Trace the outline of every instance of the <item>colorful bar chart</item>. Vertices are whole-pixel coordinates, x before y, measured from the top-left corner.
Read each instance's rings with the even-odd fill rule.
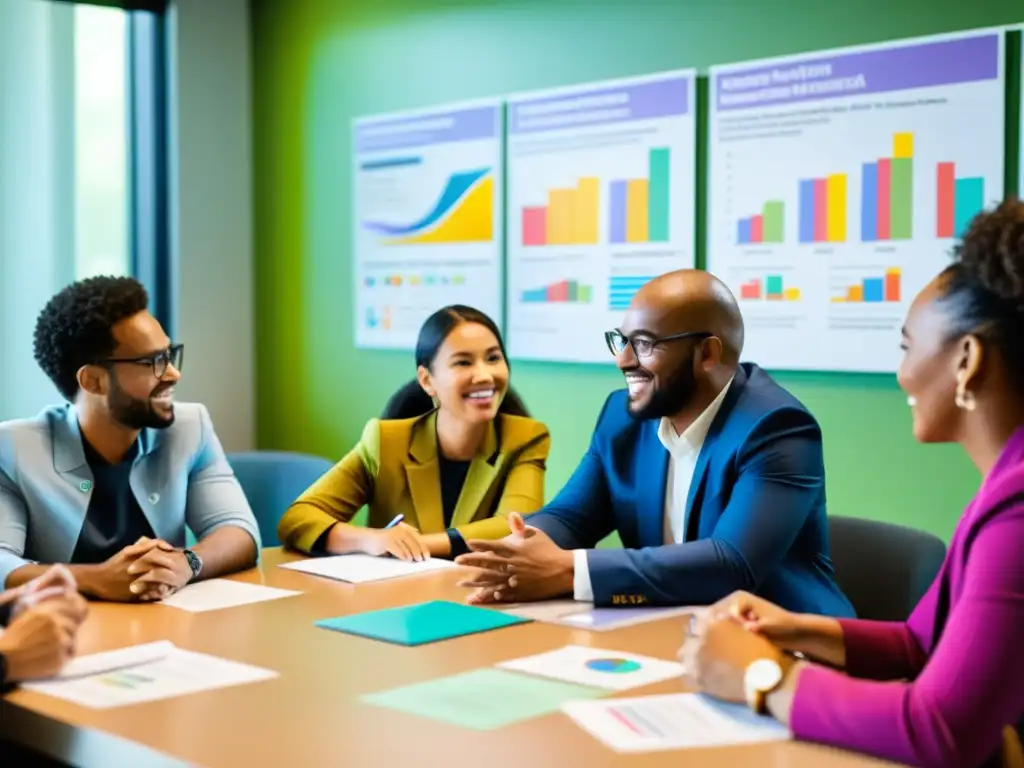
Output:
[[[832,297],[831,302],[836,303],[882,303],[899,302],[901,298],[901,270],[897,268],[889,268],[883,276],[864,277],[859,283],[848,286],[842,295]]]
[[[575,280],[564,280],[534,289],[524,290],[521,295],[521,302],[526,303],[590,303],[593,295],[592,286],[582,284]]]
[[[782,243],[784,239],[784,201],[773,200],[764,203],[761,214],[739,219],[737,231],[737,242],[741,245],[747,245],[767,243]]]
[[[653,148],[648,151],[648,177],[644,178],[611,181],[609,185],[609,242],[615,244],[653,242],[668,242],[670,230],[670,173],[671,157],[669,148]]]
[[[971,221],[984,208],[984,177],[956,177],[955,162],[939,162],[937,166],[937,237],[942,238],[961,237]]]
[[[799,243],[826,243],[845,242],[847,234],[847,174],[833,174],[823,178],[806,179],[799,181]]]
[[[620,276],[614,275],[609,278],[609,309],[613,311],[623,311],[627,309],[635,293],[653,277],[649,276]]]
[[[526,207],[522,208],[522,246],[567,245],[597,245],[599,238],[599,180],[595,177],[579,178],[575,187],[547,190],[547,206]]]
[[[764,278],[753,278],[741,284],[740,289],[740,300],[798,301],[800,298],[800,288],[784,286],[784,277],[780,275],[769,275]]]
[[[913,172],[913,133],[904,132],[893,134],[893,152],[891,158],[883,158],[862,165],[861,224],[861,241],[866,242],[905,240],[912,238]]]

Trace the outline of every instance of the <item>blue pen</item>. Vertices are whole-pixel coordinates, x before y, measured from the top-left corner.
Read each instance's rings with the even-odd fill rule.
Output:
[[[389,529],[395,526],[401,522],[404,518],[404,514],[399,514],[393,519],[385,526],[385,530]]]

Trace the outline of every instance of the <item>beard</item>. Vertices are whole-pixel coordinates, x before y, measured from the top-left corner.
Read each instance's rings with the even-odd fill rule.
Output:
[[[671,416],[683,410],[693,398],[697,388],[697,382],[691,361],[687,360],[676,369],[669,378],[664,387],[655,387],[648,403],[638,410],[634,410],[628,397],[626,403],[627,411],[634,420],[654,420]]]
[[[158,413],[154,410],[150,398],[143,399],[133,397],[120,388],[114,379],[107,398],[107,403],[110,414],[115,421],[128,429],[139,430],[148,428],[157,429],[165,429],[171,426],[174,421],[173,405],[169,415],[165,416]],[[170,388],[170,384],[161,384],[153,390],[150,397],[154,396]]]

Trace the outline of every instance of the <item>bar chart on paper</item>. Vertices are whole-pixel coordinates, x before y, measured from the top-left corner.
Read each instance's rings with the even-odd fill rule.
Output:
[[[695,137],[692,70],[520,95],[509,99],[507,220],[509,228],[507,287],[509,352],[513,357],[574,362],[612,362],[603,340],[603,332],[618,325],[636,293],[649,279],[673,270],[693,266],[693,206]],[[769,231],[778,225],[771,219]]]
[[[714,67],[710,74],[708,270],[725,280],[739,300],[746,324],[745,355],[772,369],[894,372],[899,364],[899,331],[914,295],[949,262],[950,250],[978,213],[1003,195],[1004,109],[1003,37],[997,29],[970,32]]]

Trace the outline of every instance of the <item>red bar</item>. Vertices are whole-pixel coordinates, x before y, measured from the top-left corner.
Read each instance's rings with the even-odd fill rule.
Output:
[[[523,246],[541,246],[546,245],[546,225],[547,211],[546,207],[525,207],[522,211],[522,234]]]
[[[753,279],[745,283],[741,284],[741,299],[759,299],[761,295],[761,287],[760,280],[756,279]]]
[[[547,302],[566,302],[568,299],[568,281],[563,280],[557,283],[552,284],[547,287]]]
[[[877,240],[888,240],[890,236],[891,162],[889,158],[878,159],[877,166]]]
[[[886,273],[884,281],[884,300],[887,302],[900,302],[900,289],[901,277],[899,273]]]
[[[955,166],[953,162],[938,162],[937,167],[937,238],[954,238],[955,178]]]
[[[751,224],[751,243],[763,243],[763,215],[755,215],[750,218]]]
[[[814,242],[827,242],[827,184],[826,179],[814,179]]]

